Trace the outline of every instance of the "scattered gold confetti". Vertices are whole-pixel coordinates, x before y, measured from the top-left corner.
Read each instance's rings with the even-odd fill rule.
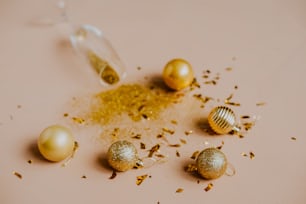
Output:
[[[72,120],[77,123],[80,124],[84,124],[85,120],[85,119],[78,117],[72,117]]]
[[[177,125],[179,123],[175,120],[171,120],[171,123],[175,125]]]
[[[176,132],[173,130],[171,130],[167,128],[162,128],[162,131],[166,133],[168,133],[172,135]]]
[[[250,159],[254,159],[255,158],[255,154],[252,152],[250,152],[249,155],[250,155]]]
[[[109,178],[109,179],[113,179],[117,176],[117,172],[114,170],[113,169],[112,174]]]
[[[187,141],[183,139],[180,139],[180,142],[183,144],[187,144]]]
[[[167,146],[172,147],[174,147],[177,148],[182,146],[179,144],[170,144]]]
[[[263,106],[267,104],[264,102],[259,102],[255,104],[257,105],[255,106]]]
[[[99,93],[93,98],[90,111],[88,114],[88,116],[93,123],[106,124],[113,122],[116,118],[118,116],[125,114],[134,121],[139,121],[144,118],[148,120],[151,119],[157,119],[162,111],[166,108],[176,103],[180,102],[180,98],[185,94],[170,91],[159,87],[158,86],[149,88],[149,87],[137,84],[130,84],[128,85],[122,85],[115,89],[107,90]]]
[[[141,150],[142,149],[146,149],[146,145],[145,144],[141,142],[140,145]]]
[[[17,105],[18,110],[19,109],[23,107],[21,105]]]
[[[197,170],[197,168],[195,164],[189,164],[185,167],[185,171],[188,172],[196,172]]]
[[[152,157],[154,153],[158,151],[160,148],[160,144],[156,144],[156,145],[152,147],[149,151],[148,157]]]
[[[221,145],[217,146],[216,148],[220,150],[221,150],[224,144],[224,140],[223,142],[222,140]]]
[[[87,177],[88,176],[84,175],[80,178],[86,179]]]
[[[139,66],[138,65],[137,70],[140,70],[143,69]]]
[[[248,115],[243,115],[242,114],[241,119],[249,119],[251,117]]]
[[[131,137],[134,139],[141,139],[141,134],[137,134],[134,136]]]
[[[13,171],[13,175],[14,175],[20,179],[22,179],[22,175],[19,173],[15,171]]]
[[[146,173],[145,175],[137,176],[136,183],[138,185],[140,185],[148,176]]]
[[[249,156],[248,155],[247,153],[243,152],[240,154],[245,157]]]
[[[194,160],[196,159],[200,152],[199,151],[195,151],[190,158]]]
[[[291,140],[297,140],[297,138],[295,137],[291,137]]]
[[[176,193],[181,193],[185,190],[182,188],[178,188],[176,191]]]
[[[254,122],[245,122],[244,124],[243,122],[244,129],[247,131],[251,129],[254,125]]]
[[[203,189],[206,191],[206,192],[212,189],[213,187],[213,183],[210,183],[207,185],[208,186]]]
[[[63,115],[64,117],[68,117],[70,115],[68,113],[64,113]]]
[[[191,130],[187,130],[189,131],[185,131],[185,135],[187,136],[193,133],[193,131]]]
[[[180,154],[177,150],[176,152],[176,156],[179,157],[180,157]]]
[[[156,157],[161,158],[165,158],[166,156],[162,154],[155,154]]]
[[[30,165],[31,164],[33,163],[33,159],[32,161],[31,159],[27,161]]]
[[[228,71],[232,71],[233,68],[232,67],[228,67],[224,70]]]

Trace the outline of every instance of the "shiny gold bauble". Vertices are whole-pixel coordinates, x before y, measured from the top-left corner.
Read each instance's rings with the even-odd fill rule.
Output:
[[[217,133],[218,134],[227,134],[232,131],[237,131],[241,130],[236,126],[237,124],[235,115],[233,111],[229,108],[225,106],[217,106],[212,110],[208,116],[208,122],[213,131]]]
[[[133,168],[134,166],[135,168],[139,159],[137,154],[137,150],[134,145],[130,142],[123,140],[122,141],[118,141],[112,144],[109,148],[107,154],[107,160],[109,164],[114,170],[123,172]]]
[[[174,59],[170,61],[169,61],[164,68],[163,73],[163,79],[167,86],[174,90],[181,90],[187,87],[193,82],[194,76],[193,72],[192,67],[186,60],[182,59]]]
[[[52,125],[54,126],[50,126],[43,130],[39,137],[37,142],[38,144],[38,148],[43,157],[50,161],[57,162],[63,160],[72,155],[74,149],[75,141],[72,133],[68,128],[58,125]]]
[[[203,178],[208,179],[215,179],[221,177],[225,172],[227,168],[227,159],[224,153],[219,150],[216,148],[207,148],[202,151],[198,156],[196,162],[197,170],[198,172]]]

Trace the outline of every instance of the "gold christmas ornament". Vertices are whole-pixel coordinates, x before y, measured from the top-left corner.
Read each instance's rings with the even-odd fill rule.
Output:
[[[164,68],[163,73],[163,79],[167,86],[172,89],[177,91],[183,89],[187,87],[193,82],[194,76],[193,72],[192,67],[186,60],[182,59],[174,59],[170,61],[169,61]]]
[[[213,131],[217,133],[218,134],[227,134],[232,131],[240,132],[240,128],[237,125],[236,118],[234,113],[233,110],[225,106],[217,106],[212,110],[208,116],[208,122]]]
[[[137,150],[134,145],[130,142],[123,140],[122,141],[118,141],[112,144],[109,148],[107,154],[107,160],[109,164],[114,170],[123,172],[133,168],[133,167],[137,167],[142,166],[142,162],[139,158],[137,154]]]
[[[201,152],[197,158],[196,163],[197,170],[200,175],[204,178],[209,180],[210,179],[215,179],[221,177],[225,172],[227,168],[227,159],[224,153],[219,150],[216,148],[206,148]]]
[[[72,155],[74,150],[75,145],[75,141],[72,133],[68,128],[58,125],[52,125],[43,130],[39,137],[37,142],[38,144],[38,148],[43,157],[50,161],[56,162],[61,161]]]

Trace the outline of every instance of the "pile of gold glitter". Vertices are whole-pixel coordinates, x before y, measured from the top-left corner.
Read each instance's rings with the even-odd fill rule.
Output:
[[[128,84],[126,85],[122,85],[115,89],[104,91],[97,94],[94,98],[89,117],[93,123],[107,124],[115,120],[119,114],[119,116],[124,114],[128,115],[131,120],[135,121],[139,121],[142,119],[150,120],[151,119],[157,119],[160,113],[166,108],[172,104],[178,103],[180,98],[183,96],[181,94],[174,92],[161,88],[152,86],[150,87],[137,84]]]

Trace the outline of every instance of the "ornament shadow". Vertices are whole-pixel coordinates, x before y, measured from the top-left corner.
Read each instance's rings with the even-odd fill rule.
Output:
[[[41,154],[39,151],[37,144],[37,141],[36,140],[32,140],[32,142],[31,140],[27,146],[26,153],[26,155],[30,155],[30,157],[32,157],[38,160],[39,161],[46,162],[46,160]]]
[[[195,129],[201,132],[205,133],[205,135],[212,136],[217,136],[219,135],[215,133],[211,128],[208,122],[208,121],[207,117],[200,117],[202,118],[197,118],[193,121],[196,121],[192,124],[194,124],[194,129]]]
[[[96,168],[96,169],[105,171],[106,172],[111,172],[113,170],[109,164],[108,165],[106,153],[101,153],[103,154],[99,154],[95,159],[94,164]]]

